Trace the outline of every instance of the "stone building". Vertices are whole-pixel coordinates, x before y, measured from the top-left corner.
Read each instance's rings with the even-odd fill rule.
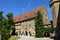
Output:
[[[47,9],[46,11],[46,6],[45,5],[40,7],[39,7],[35,9],[28,12],[26,12],[13,18],[14,19],[16,31],[18,34],[19,35],[32,36],[36,35],[35,34],[35,19],[37,11],[40,11],[43,15],[43,22],[45,26],[45,27],[50,26],[51,23],[50,22],[48,16]]]
[[[55,30],[55,36],[57,39],[55,40],[59,40],[58,39],[60,40],[60,4],[60,0],[51,0],[50,2],[51,10],[52,8],[53,20],[53,27]]]
[[[56,28],[58,15],[59,10],[60,0],[51,0],[50,2],[51,10],[52,8],[53,18],[53,24],[54,28]]]

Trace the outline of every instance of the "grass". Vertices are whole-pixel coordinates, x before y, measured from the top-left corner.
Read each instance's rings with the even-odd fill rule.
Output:
[[[16,36],[12,36],[8,39],[11,40],[18,40],[18,37]]]

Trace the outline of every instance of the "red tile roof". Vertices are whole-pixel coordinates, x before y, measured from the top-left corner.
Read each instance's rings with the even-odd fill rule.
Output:
[[[45,9],[45,4],[44,6],[37,8],[28,12],[26,12],[13,18],[14,22],[18,22],[24,20],[31,18],[33,18],[35,15],[37,11],[43,12],[44,7]],[[45,23],[48,24],[50,24],[50,22]]]

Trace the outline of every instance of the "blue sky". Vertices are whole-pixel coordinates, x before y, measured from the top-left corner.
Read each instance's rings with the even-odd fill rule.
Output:
[[[5,15],[10,12],[13,13],[14,16],[16,16],[28,11],[34,9],[43,5],[46,5],[47,10],[48,14],[50,20],[52,20],[52,13],[50,8],[49,3],[50,0],[0,0],[0,10],[4,12],[3,16],[4,15],[5,18],[6,16]]]

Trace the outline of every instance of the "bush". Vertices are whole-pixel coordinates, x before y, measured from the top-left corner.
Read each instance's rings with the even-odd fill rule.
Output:
[[[10,36],[10,32],[8,30],[4,29],[2,29],[1,34],[1,40],[8,40]]]
[[[54,28],[50,27],[45,28],[47,27],[44,28],[45,33],[45,37],[50,37],[50,33],[53,33],[53,29]]]
[[[49,33],[53,33],[53,31],[52,27],[48,27],[44,29],[46,30],[45,31]]]

